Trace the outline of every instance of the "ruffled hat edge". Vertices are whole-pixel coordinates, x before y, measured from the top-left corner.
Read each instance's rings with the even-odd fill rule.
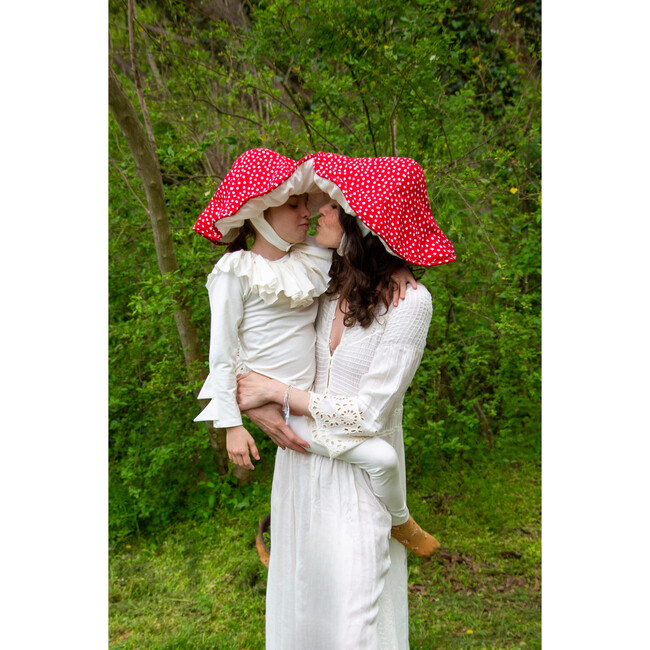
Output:
[[[432,266],[451,262],[457,258],[452,244],[435,221],[428,198],[424,173],[421,167],[414,159],[398,157],[356,158],[324,152],[320,152],[313,157],[314,183],[339,203],[347,213],[357,217],[363,233],[371,232],[379,238],[389,252],[417,265]]]
[[[222,181],[208,205],[198,218],[193,229],[214,243],[225,244],[233,240],[245,220],[262,214],[267,208],[282,205],[293,195],[306,193],[311,185],[311,174],[302,172],[302,164],[312,158],[316,154],[309,154],[297,162],[269,149],[257,148],[242,153],[235,161],[231,169]],[[318,211],[310,205],[310,210]]]

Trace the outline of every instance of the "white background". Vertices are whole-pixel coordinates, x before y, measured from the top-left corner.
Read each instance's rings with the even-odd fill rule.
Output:
[[[647,642],[648,528],[648,296],[650,149],[648,89],[648,3],[624,1],[617,3],[547,0],[543,6],[543,632],[548,650],[642,647]],[[107,5],[76,0],[62,4],[40,1],[3,6],[1,49],[2,75],[1,222],[2,442],[1,448],[3,647],[93,649],[107,645],[107,35]]]

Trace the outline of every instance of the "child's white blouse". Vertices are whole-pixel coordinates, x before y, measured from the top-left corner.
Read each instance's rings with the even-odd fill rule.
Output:
[[[240,251],[224,254],[208,277],[207,284],[211,309],[211,325],[209,367],[210,371],[198,397],[212,400],[194,421],[212,420],[215,427],[222,428],[240,425],[242,421],[236,400],[236,374],[252,370],[305,390],[312,387],[315,371],[315,322],[318,306],[318,297],[328,288],[331,250],[316,245],[310,236],[306,242],[293,246],[287,255],[275,261],[270,261],[250,251]]]

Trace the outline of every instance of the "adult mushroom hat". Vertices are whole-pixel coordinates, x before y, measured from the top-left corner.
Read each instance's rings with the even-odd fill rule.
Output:
[[[267,208],[282,205],[292,196],[305,193],[312,180],[300,172],[301,163],[311,157],[306,157],[298,162],[269,149],[258,148],[245,151],[236,159],[231,169],[224,178],[205,210],[201,214],[194,226],[194,230],[215,243],[227,243],[232,241],[245,220],[261,215]]]
[[[359,218],[362,231],[369,230],[380,238],[388,250],[411,263],[424,266],[432,266],[454,261],[456,257],[453,246],[435,221],[428,198],[424,173],[419,164],[412,159],[400,157],[354,158],[337,154],[321,152],[302,164],[307,168],[313,167],[313,179],[318,188],[338,202],[346,212]]]

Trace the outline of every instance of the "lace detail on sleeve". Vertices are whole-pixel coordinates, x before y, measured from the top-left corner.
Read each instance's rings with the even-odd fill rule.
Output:
[[[333,458],[367,440],[368,436],[363,434],[364,413],[359,410],[356,398],[312,394],[309,407],[314,421],[312,436],[314,441],[326,447],[331,457]]]
[[[350,435],[359,435],[363,432],[361,423],[364,419],[363,414],[359,412],[354,399],[341,397],[329,398],[323,395],[314,395],[310,409],[314,418],[318,423],[320,427],[327,428],[336,428],[342,433]]]

